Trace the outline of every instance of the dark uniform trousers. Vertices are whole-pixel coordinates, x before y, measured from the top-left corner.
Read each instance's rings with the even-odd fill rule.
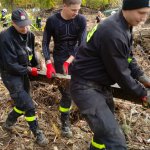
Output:
[[[114,105],[112,93],[110,87],[104,86],[99,85],[90,81],[84,80],[80,78],[72,77],[70,85],[70,90],[72,98],[85,118],[90,127],[94,134],[94,136],[92,140],[90,150],[97,150],[101,149],[104,150],[127,150],[126,145],[125,138],[115,118],[114,113]]]
[[[22,115],[25,115],[26,120],[28,123],[30,128],[33,133],[35,132],[38,126],[37,121],[35,115],[35,107],[33,102],[30,96],[30,84],[29,80],[28,75],[19,76],[15,75],[10,75],[10,74],[3,71],[2,72],[1,74],[2,80],[4,84],[8,90],[12,99],[14,100],[15,107],[14,108],[9,114],[7,119],[13,123],[15,123],[16,122],[18,117]]]
[[[41,20],[42,22],[41,17],[36,17],[36,24],[38,28],[41,28]]]
[[[65,87],[61,87],[60,85],[59,89],[62,95],[62,97],[60,103],[59,111],[65,115],[64,118],[65,118],[69,115],[71,107],[72,100],[71,99],[69,85],[69,81],[68,84],[65,85]],[[57,61],[53,61],[55,62],[54,64],[56,72],[61,74],[65,73],[63,71],[63,63]]]

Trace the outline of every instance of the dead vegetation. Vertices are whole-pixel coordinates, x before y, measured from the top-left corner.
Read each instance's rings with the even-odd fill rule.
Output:
[[[12,109],[13,105],[13,100],[10,99],[9,94],[1,82],[0,83],[0,149],[3,150],[87,150],[92,137],[92,133],[84,120],[78,111],[78,110],[74,105],[72,110],[71,115],[72,128],[74,136],[72,139],[68,139],[61,136],[60,131],[60,124],[58,108],[61,97],[58,87],[63,85],[64,81],[53,80],[51,84],[46,83],[42,82],[32,81],[32,96],[35,103],[37,112],[36,113],[40,126],[44,131],[49,140],[49,144],[44,148],[39,147],[38,145],[34,143],[34,138],[30,131],[29,131],[27,123],[25,121],[23,116],[19,118],[17,123],[14,129],[14,133],[10,135],[1,128],[2,123],[4,122],[7,116],[8,112]],[[126,137],[128,148],[130,150],[150,150],[150,109],[144,109],[141,105],[137,105],[120,99],[115,99],[116,106],[115,113],[118,121],[123,130]],[[145,42],[145,46],[141,45],[142,47],[138,46],[134,49],[134,52],[139,64],[143,67],[146,72],[146,74],[150,76],[149,63],[149,42]],[[89,17],[89,26],[93,26],[94,18],[96,16]],[[149,34],[142,37],[147,37],[145,38],[150,39]],[[148,50],[143,53],[143,48]],[[141,43],[144,44],[144,42]]]

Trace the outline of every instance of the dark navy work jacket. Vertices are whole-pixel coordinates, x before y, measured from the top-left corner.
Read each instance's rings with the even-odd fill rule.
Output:
[[[139,76],[143,75],[143,71],[139,67],[136,62],[132,54],[132,28],[128,24],[123,16],[121,11],[111,16],[98,25],[96,30],[91,35],[86,45],[81,47],[80,48],[77,53],[72,70],[72,77],[81,77],[82,79],[89,80],[101,85],[111,85],[115,83],[118,83],[120,87],[138,96],[145,96],[146,92],[144,88],[137,82]]]
[[[1,32],[0,35],[0,67],[1,71],[4,71],[10,74],[17,75],[24,75],[28,73],[27,66],[37,66],[37,61],[34,50],[34,40],[35,38],[33,33],[31,32],[26,33],[28,34],[23,35],[17,32],[15,28],[12,26],[6,30]]]

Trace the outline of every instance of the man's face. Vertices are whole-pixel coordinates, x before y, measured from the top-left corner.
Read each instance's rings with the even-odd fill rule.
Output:
[[[64,4],[64,12],[66,15],[68,19],[72,19],[76,17],[77,16],[80,9],[80,5],[82,4],[75,4],[68,6]]]
[[[134,26],[136,26],[143,22],[145,22],[149,14],[150,8],[140,8],[142,9],[128,10],[124,11],[125,13],[125,17],[127,21],[129,24],[129,25]]]
[[[29,26],[25,26],[21,27],[16,24],[13,22],[12,23],[12,24],[17,31],[22,34],[27,34],[27,33],[29,30]]]

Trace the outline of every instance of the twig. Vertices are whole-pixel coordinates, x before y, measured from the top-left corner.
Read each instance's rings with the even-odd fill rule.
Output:
[[[7,145],[1,150],[7,150],[7,148],[9,145],[12,139],[15,139],[13,137],[8,141]]]

